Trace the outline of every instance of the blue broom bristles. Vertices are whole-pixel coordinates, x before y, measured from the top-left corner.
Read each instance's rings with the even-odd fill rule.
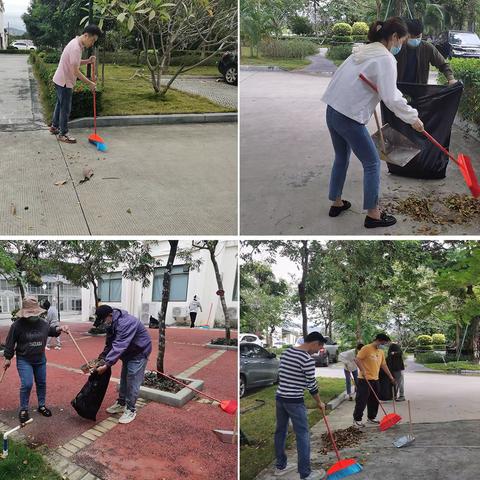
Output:
[[[361,465],[357,463],[336,472],[330,475],[328,475],[328,480],[340,480],[354,474],[360,473],[363,469]]]
[[[107,151],[107,147],[105,143],[99,143],[101,142],[97,143],[97,148],[98,150],[103,152]]]

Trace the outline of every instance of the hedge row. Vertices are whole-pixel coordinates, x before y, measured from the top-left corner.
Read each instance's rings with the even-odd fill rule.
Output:
[[[327,58],[331,59],[332,60],[344,60],[348,58],[351,54],[353,45],[351,44],[347,44],[343,45],[338,45],[330,46],[327,51]]]
[[[51,119],[56,101],[56,93],[53,81],[53,76],[55,72],[55,67],[46,63],[37,53],[33,52],[30,55],[30,61],[37,79],[40,85],[40,89],[45,110],[45,114],[47,122]],[[93,108],[93,95],[89,88],[83,83],[77,82],[73,90],[72,107],[70,119],[92,116]],[[97,113],[101,113],[102,109],[102,91],[97,88],[96,95]]]
[[[454,58],[449,61],[452,68],[456,79],[462,81],[464,85],[464,91],[460,102],[459,111],[460,115],[466,120],[472,122],[480,128],[480,59],[468,59]],[[442,83],[446,83],[446,79],[440,74],[439,79]]]
[[[259,46],[260,51],[263,56],[273,58],[298,58],[302,59],[309,55],[313,55],[318,52],[318,48],[316,44],[307,40],[300,39],[282,40],[270,39],[267,41],[262,41]]]

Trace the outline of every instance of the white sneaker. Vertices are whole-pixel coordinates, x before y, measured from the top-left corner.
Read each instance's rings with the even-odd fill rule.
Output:
[[[134,412],[126,408],[123,414],[119,419],[119,423],[123,424],[127,424],[131,422],[135,419],[136,415],[136,412]]]
[[[326,477],[326,473],[325,470],[321,469],[320,470],[312,471],[309,475],[309,476],[304,478],[303,480],[320,480],[325,478]]]
[[[363,422],[359,421],[353,421],[353,426],[359,428],[364,428],[366,426]]]
[[[46,346],[46,350],[50,350],[50,347],[48,346]]]
[[[367,422],[368,423],[377,425],[380,424],[380,421],[379,421],[375,419],[368,419]]]
[[[61,350],[61,347],[60,346],[56,346],[55,349],[56,350]]]
[[[125,405],[120,405],[117,400],[117,402],[105,410],[109,413],[115,414],[116,413],[123,413],[125,410]]]
[[[276,468],[274,474],[272,475],[277,476],[282,476],[297,469],[297,464],[295,463],[289,463],[284,469],[280,469]]]

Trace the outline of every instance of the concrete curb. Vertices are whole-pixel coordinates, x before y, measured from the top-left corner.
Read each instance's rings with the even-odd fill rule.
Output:
[[[290,71],[286,69],[275,65],[264,65],[266,66],[260,65],[242,65],[240,69],[242,71],[282,71],[287,72]]]
[[[234,123],[238,121],[238,115],[235,111],[230,113],[216,113],[194,114],[151,115],[112,116],[97,117],[97,127],[135,126],[136,125],[167,125],[178,124],[201,123]],[[70,128],[93,128],[93,117],[86,117],[72,120],[68,124]]]
[[[225,345],[217,345],[209,343],[208,343],[204,345],[207,348],[221,350],[237,350],[238,348],[237,346]]]
[[[174,407],[180,408],[195,397],[197,393],[186,387],[175,394],[168,392],[155,389],[149,387],[141,386],[139,396],[142,398],[161,403],[167,404]],[[183,381],[193,388],[199,390],[203,390],[204,382],[205,381],[182,377],[177,377],[178,379]]]
[[[344,391],[336,397],[331,400],[326,404],[326,408],[328,411],[332,411],[339,407],[346,399],[347,397],[347,393],[348,392]]]

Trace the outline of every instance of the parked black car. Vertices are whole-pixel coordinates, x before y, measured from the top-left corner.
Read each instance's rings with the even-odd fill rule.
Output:
[[[441,33],[434,43],[436,47],[445,58],[459,57],[462,58],[480,58],[480,39],[476,33],[465,31],[457,31],[452,30]]]
[[[253,343],[240,343],[240,397],[243,397],[246,391],[252,388],[270,385],[278,382],[278,373],[279,361],[274,353],[270,353],[269,351],[258,345]]]
[[[218,67],[219,72],[223,75],[224,79],[228,84],[233,85],[237,85],[238,81],[238,59],[237,52],[225,52],[219,62]]]

